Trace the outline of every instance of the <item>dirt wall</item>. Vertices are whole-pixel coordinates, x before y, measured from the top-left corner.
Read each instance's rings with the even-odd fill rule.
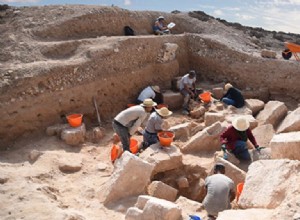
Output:
[[[188,69],[188,59],[184,34],[176,36],[153,37],[137,38],[133,37],[129,38],[124,37],[116,39],[116,43],[113,46],[105,48],[92,46],[87,50],[88,58],[85,62],[78,64],[59,66],[54,66],[47,71],[43,69],[32,78],[24,78],[16,81],[14,85],[7,88],[6,93],[2,95],[1,99],[3,100],[0,110],[3,119],[0,131],[1,147],[4,147],[15,138],[21,135],[44,129],[50,125],[61,122],[65,115],[74,112],[81,112],[85,114],[86,118],[92,120],[96,118],[92,101],[92,97],[95,96],[100,110],[100,114],[103,120],[110,120],[120,111],[125,108],[127,103],[133,102],[141,90],[148,85],[157,84],[164,88],[170,88],[172,77],[185,73]],[[163,62],[159,59],[164,53],[165,43],[173,43],[179,46],[176,52],[176,58]],[[37,72],[37,69],[32,70]]]

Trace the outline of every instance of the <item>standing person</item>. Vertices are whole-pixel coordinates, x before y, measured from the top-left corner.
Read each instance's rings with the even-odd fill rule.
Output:
[[[226,93],[221,99],[221,101],[228,105],[232,105],[236,107],[236,108],[240,108],[244,106],[245,105],[245,101],[243,96],[241,92],[241,91],[234,87],[229,83],[228,82],[225,86],[225,89]]]
[[[156,35],[160,35],[169,34],[170,32],[166,24],[165,20],[163,16],[159,16],[155,22],[153,28],[154,34]]]
[[[223,150],[224,154],[224,159],[227,159],[227,151],[229,151],[235,155],[235,157],[241,160],[245,160],[247,161],[251,160],[250,153],[249,155],[247,144],[247,142],[248,138],[259,152],[260,148],[256,141],[255,137],[253,136],[252,132],[249,127],[250,125],[249,121],[244,117],[240,116],[235,118],[234,118],[232,122],[232,126],[230,126],[222,133],[220,137],[222,145],[221,149]]]
[[[234,187],[234,182],[229,177],[225,176],[225,168],[223,164],[222,164],[217,163],[214,167],[214,175],[210,176],[205,179],[205,183],[206,195],[203,201],[203,204],[208,214],[209,219],[213,220],[214,218],[215,220],[218,215],[218,213],[224,210],[232,208],[231,207],[230,202],[234,200],[235,196]]]
[[[196,74],[194,70],[190,70],[188,74],[184,75],[181,79],[179,85],[180,92],[184,97],[183,110],[183,114],[189,114],[189,105],[190,99],[195,97],[196,88],[195,86],[196,78]]]
[[[156,109],[155,112],[151,113],[151,114],[147,122],[146,128],[145,129],[143,133],[143,140],[142,145],[143,149],[145,149],[151,145],[157,143],[158,141],[158,137],[157,135],[160,131],[168,129],[168,127],[167,123],[164,123],[164,119],[171,115],[172,113],[173,112],[168,109],[169,108],[163,107],[160,109]]]
[[[142,91],[139,95],[136,101],[137,105],[138,104],[144,103],[142,102],[146,99],[152,98],[151,99],[158,104],[162,104],[163,102],[163,97],[161,93],[160,87],[156,85],[154,86],[149,86],[142,90]]]
[[[120,138],[122,145],[123,150],[126,151],[124,150],[130,151],[129,147],[130,145],[130,138],[138,129],[138,128],[143,122],[147,116],[147,113],[149,113],[152,111],[153,107],[157,105],[152,99],[145,99],[143,103],[139,105],[128,108],[119,113],[114,119],[112,124],[113,128],[116,133]]]

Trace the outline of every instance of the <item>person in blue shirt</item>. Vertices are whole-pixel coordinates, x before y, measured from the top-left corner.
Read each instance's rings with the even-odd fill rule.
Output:
[[[160,35],[169,34],[170,32],[166,24],[165,20],[163,16],[159,16],[155,22],[153,27],[153,31],[155,35]]]

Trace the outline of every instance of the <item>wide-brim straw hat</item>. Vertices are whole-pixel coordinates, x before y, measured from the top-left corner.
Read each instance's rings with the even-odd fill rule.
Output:
[[[157,105],[158,104],[151,99],[145,99],[141,105],[140,103],[141,106],[146,107],[153,107]]]
[[[173,112],[169,110],[167,109],[169,108],[163,107],[159,109],[156,109],[156,111],[160,116],[165,117],[170,116]]]
[[[231,85],[233,84],[228,83],[224,86],[224,87],[227,92],[230,88],[234,87]]]
[[[239,131],[246,131],[250,126],[250,124],[248,120],[244,117],[235,117],[237,118],[233,119],[232,124],[235,129]]]
[[[151,87],[153,90],[154,91],[158,93],[160,93],[160,87],[158,86],[151,86]]]

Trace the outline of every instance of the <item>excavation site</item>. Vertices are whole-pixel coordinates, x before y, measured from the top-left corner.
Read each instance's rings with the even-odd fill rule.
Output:
[[[300,35],[253,28],[215,18],[200,11],[187,12],[131,11],[116,7],[73,5],[64,5],[33,7],[13,7],[0,4],[0,111],[1,115],[0,138],[0,196],[1,202],[0,219],[7,220],[106,220],[214,220],[277,220],[281,219],[300,220],[300,63],[296,52],[283,53],[288,45],[300,44]],[[231,182],[230,206],[213,215],[208,207],[209,178],[215,175],[225,175]],[[123,151],[124,145],[123,138],[114,127],[114,122],[127,129],[127,125],[120,123],[119,113],[149,109],[147,116],[132,133],[129,127],[130,149]],[[157,142],[143,148],[145,132],[154,135],[147,129],[153,114],[162,117],[164,125],[168,125],[162,134],[171,134],[165,146],[160,132],[154,133]],[[230,128],[246,135],[243,141],[249,160],[239,158],[234,148],[227,147],[231,138],[224,136]],[[144,88],[150,88],[164,101],[149,107],[144,99],[139,105],[136,101]],[[243,105],[239,107],[226,103],[223,98],[233,87],[243,95]],[[174,23],[168,34],[154,35],[152,27],[157,18],[163,18],[168,23]],[[195,80],[195,93],[186,99],[182,91],[181,85],[184,75]],[[216,174],[216,167],[221,165],[226,173]],[[127,25],[133,31],[132,35],[126,35],[124,29]],[[245,120],[245,128],[240,128],[237,119]],[[79,116],[80,121],[70,122],[70,116]],[[218,202],[212,205],[212,210],[219,206]],[[207,100],[203,98],[205,93],[209,96]],[[184,107],[188,101],[188,110]]]

